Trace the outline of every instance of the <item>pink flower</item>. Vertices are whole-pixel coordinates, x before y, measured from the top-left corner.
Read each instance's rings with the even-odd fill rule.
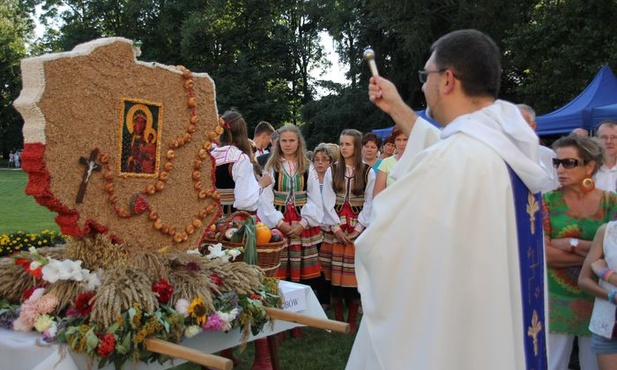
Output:
[[[220,318],[217,314],[218,313],[213,313],[212,315],[208,316],[207,321],[202,327],[205,331],[218,331],[225,325],[225,321]]]
[[[52,312],[58,304],[58,299],[55,295],[47,294],[46,294],[39,299],[37,306],[37,312],[40,314],[47,314]]]

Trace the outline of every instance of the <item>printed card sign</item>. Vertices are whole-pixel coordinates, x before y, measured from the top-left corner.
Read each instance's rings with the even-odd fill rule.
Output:
[[[286,282],[280,281],[279,287],[283,297],[283,309],[293,312],[300,312],[306,310],[306,293],[305,289],[310,289],[309,287],[304,285],[298,284],[291,282]]]

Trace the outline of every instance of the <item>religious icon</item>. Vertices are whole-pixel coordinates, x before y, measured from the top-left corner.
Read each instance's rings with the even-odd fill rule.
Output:
[[[119,166],[119,171],[121,176],[154,177],[158,176],[160,152],[161,118],[162,108],[160,104],[138,100],[130,100],[126,99],[121,102],[121,135],[120,146],[121,158]]]

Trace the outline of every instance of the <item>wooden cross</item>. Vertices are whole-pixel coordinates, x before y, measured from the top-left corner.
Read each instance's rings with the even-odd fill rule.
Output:
[[[95,162],[98,154],[98,150],[94,149],[91,153],[89,158],[87,159],[84,157],[80,157],[79,162],[83,165],[87,166],[87,167],[84,173],[82,181],[79,188],[77,196],[76,203],[82,203],[85,193],[88,182],[91,175],[93,171],[100,171],[102,167]]]

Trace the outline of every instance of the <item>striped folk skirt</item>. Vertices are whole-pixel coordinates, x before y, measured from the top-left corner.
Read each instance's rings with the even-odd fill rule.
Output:
[[[302,232],[300,237],[288,238],[288,248],[281,253],[281,264],[276,273],[276,278],[290,280],[296,282],[303,280],[313,279],[319,277],[322,270],[319,258],[318,248],[322,240],[322,230],[318,227],[309,227]],[[284,221],[290,223],[298,222],[302,219],[293,205],[288,205],[284,217]]]
[[[320,253],[320,260],[326,280],[331,282],[333,287],[353,288],[357,288],[357,282],[355,272],[355,244],[344,245],[338,242],[333,232],[324,232],[324,240],[321,246]],[[342,222],[341,228],[346,232],[350,233],[357,222],[357,215],[353,213],[348,203],[346,203],[341,210],[339,216]]]

